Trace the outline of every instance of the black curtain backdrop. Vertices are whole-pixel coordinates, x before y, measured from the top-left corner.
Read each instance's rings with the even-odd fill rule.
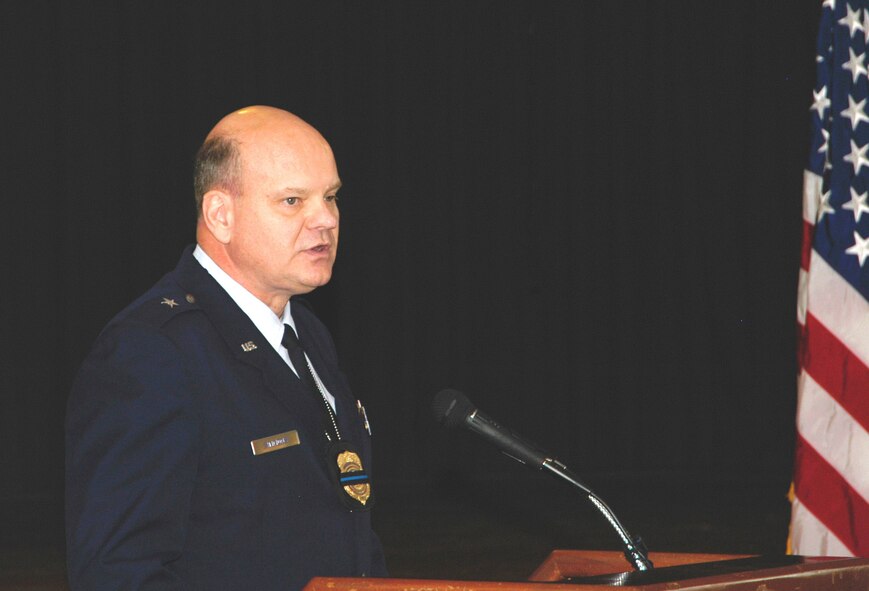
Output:
[[[425,1],[35,3],[5,5],[0,48],[3,69],[3,325],[0,481],[4,538],[62,518],[63,426],[67,393],[77,367],[103,324],[174,265],[183,247],[194,240],[191,157],[210,127],[227,112],[253,103],[287,107],[319,128],[334,146],[343,182],[341,248],[333,282],[310,297],[333,333],[355,393],[367,404],[376,440],[377,473],[386,482],[499,477],[521,469],[468,436],[443,433],[430,418],[429,401],[444,386],[462,389],[484,410],[556,454],[580,473],[673,474],[779,483],[784,496],[791,468],[795,393],[795,297],[799,256],[802,168],[806,160],[819,1]]]

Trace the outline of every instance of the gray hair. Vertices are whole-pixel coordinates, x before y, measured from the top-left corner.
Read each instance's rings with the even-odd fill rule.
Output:
[[[216,136],[206,140],[198,150],[194,160],[194,167],[193,180],[197,214],[201,216],[203,197],[205,193],[215,188],[220,189],[234,196],[239,195],[241,191],[241,155],[235,140],[227,137]]]

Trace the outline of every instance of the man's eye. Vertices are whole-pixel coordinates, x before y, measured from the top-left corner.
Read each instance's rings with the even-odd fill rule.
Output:
[[[289,197],[285,199],[285,202],[289,205],[295,205],[298,201],[298,197]]]
[[[336,195],[327,195],[325,198],[326,201],[331,202],[337,202],[338,200],[338,196]]]

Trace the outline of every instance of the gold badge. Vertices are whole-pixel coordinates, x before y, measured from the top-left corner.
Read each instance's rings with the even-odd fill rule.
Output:
[[[365,505],[370,496],[370,485],[363,469],[359,456],[354,452],[348,450],[340,453],[337,457],[337,464],[340,472],[339,479],[345,492],[351,497],[363,505]]]

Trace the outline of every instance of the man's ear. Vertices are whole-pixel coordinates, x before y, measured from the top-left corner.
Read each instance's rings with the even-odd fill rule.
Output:
[[[234,220],[234,198],[223,190],[215,189],[204,193],[202,200],[202,218],[208,230],[219,243],[228,244],[232,236]]]

